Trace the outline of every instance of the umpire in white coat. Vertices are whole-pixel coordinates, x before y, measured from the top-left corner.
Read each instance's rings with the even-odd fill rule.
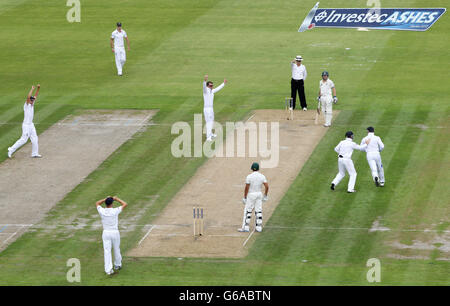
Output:
[[[364,151],[369,143],[371,142],[371,139],[367,139],[365,143],[360,146],[353,142],[353,131],[349,131],[345,133],[346,139],[342,141],[336,146],[334,150],[338,153],[338,167],[339,171],[338,173],[332,182],[331,189],[334,190],[339,183],[345,176],[347,171],[350,177],[349,179],[347,193],[355,193],[354,187],[356,182],[356,178],[357,174],[351,157],[354,149]]]
[[[103,232],[102,236],[104,251],[104,266],[106,274],[110,275],[114,273],[114,270],[119,270],[122,268],[122,258],[120,250],[120,234],[118,228],[118,216],[128,204],[117,197],[112,197],[108,196],[107,198],[97,201],[96,204],[97,209],[101,217],[103,228]],[[112,207],[114,201],[120,202],[121,206],[114,208]],[[114,250],[114,269],[113,271],[111,248]],[[104,209],[101,205],[105,203],[106,207]]]
[[[384,145],[380,137],[374,134],[374,128],[370,126],[371,127],[367,127],[368,135],[362,139],[361,146],[367,139],[371,139],[370,143],[365,150],[367,154],[366,157],[371,170],[372,177],[377,187],[379,186],[383,187],[385,183],[384,169],[382,164],[380,152],[384,149]]]

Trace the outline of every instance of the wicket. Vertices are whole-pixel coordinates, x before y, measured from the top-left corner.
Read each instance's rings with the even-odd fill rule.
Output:
[[[204,216],[203,207],[193,207],[193,213],[194,223],[193,225],[194,237],[203,235],[203,222]]]
[[[289,114],[287,120],[293,120],[293,98],[291,97],[285,97],[285,108],[287,112],[289,109]]]

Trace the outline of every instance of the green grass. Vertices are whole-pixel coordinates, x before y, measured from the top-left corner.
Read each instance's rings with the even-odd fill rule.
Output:
[[[68,7],[58,0],[8,1],[0,3],[0,25],[6,33],[0,60],[0,152],[4,152],[20,135],[23,102],[31,84],[42,83],[42,89],[36,112],[36,126],[39,133],[77,109],[112,108],[160,109],[154,121],[162,125],[150,127],[127,142],[59,203],[42,222],[43,226],[58,225],[53,229],[38,229],[24,235],[0,254],[0,285],[44,284],[49,285],[66,285],[66,260],[74,256],[82,261],[82,285],[124,284],[129,285],[342,285],[347,284],[366,285],[367,259],[377,257],[382,263],[382,285],[450,285],[449,262],[438,259],[449,255],[442,251],[398,250],[391,247],[395,241],[406,245],[445,236],[449,228],[448,186],[449,176],[449,90],[445,78],[450,68],[447,57],[449,22],[445,14],[428,32],[369,31],[318,29],[299,34],[295,30],[314,3],[300,2],[293,7],[290,1],[142,0],[96,0],[82,1],[82,23],[69,24],[65,19]],[[322,69],[328,70],[337,87],[340,115],[317,147],[245,258],[240,260],[220,259],[124,258],[124,269],[111,279],[104,275],[101,232],[88,227],[99,220],[93,202],[107,194],[116,194],[130,202],[130,207],[120,216],[126,221],[135,217],[138,224],[150,223],[205,159],[176,159],[170,155],[170,124],[179,120],[190,121],[202,110],[201,79],[206,72],[217,83],[226,77],[230,83],[216,98],[216,121],[239,120],[254,108],[280,108],[289,90],[289,60],[298,54],[303,56],[309,72],[306,88],[308,102],[312,107]],[[378,190],[373,186],[364,153],[354,152],[358,194],[345,194],[346,178],[332,194],[328,186],[338,169],[333,149],[347,130],[352,129],[358,142],[369,125],[374,126],[386,145],[382,157],[387,179],[386,187]],[[109,48],[109,36],[118,20],[122,21],[131,41],[124,78],[116,78],[113,56]],[[141,228],[122,233],[122,253],[135,246],[143,234]],[[364,7],[366,0],[321,2],[321,7]],[[370,228],[377,218],[393,231],[370,233],[366,230],[342,230],[346,228]],[[389,7],[428,7],[428,2],[422,1],[389,1]],[[427,260],[390,258],[391,254],[405,256],[427,255]],[[86,223],[88,230],[69,230],[64,226]],[[433,2],[434,7],[445,7],[446,1]],[[438,233],[405,231],[431,229]]]

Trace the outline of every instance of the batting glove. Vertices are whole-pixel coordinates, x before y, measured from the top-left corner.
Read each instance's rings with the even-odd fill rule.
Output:
[[[335,105],[338,101],[338,100],[337,96],[334,96],[333,99],[333,103],[335,103]]]
[[[246,198],[242,198],[242,201],[245,206],[247,199]]]
[[[261,200],[265,202],[268,201],[268,195],[264,195],[263,199]]]

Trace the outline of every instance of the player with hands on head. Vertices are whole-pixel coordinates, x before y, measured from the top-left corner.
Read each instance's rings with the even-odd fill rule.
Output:
[[[96,202],[96,207],[101,217],[103,228],[102,236],[104,252],[104,263],[105,273],[109,275],[113,274],[115,270],[120,270],[122,267],[122,258],[120,250],[120,233],[118,229],[118,216],[128,204],[126,202],[115,196],[113,197],[109,196]],[[113,209],[113,201],[119,202],[122,205]],[[111,249],[114,249],[114,269],[113,269]],[[100,205],[105,204],[105,209]]]

